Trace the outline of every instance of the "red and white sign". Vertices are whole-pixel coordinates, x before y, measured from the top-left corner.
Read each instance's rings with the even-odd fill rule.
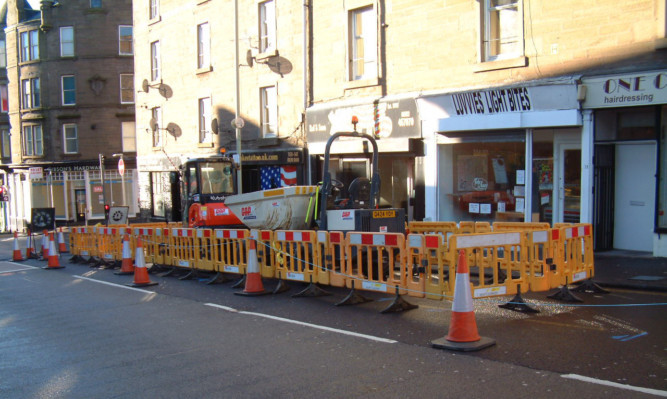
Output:
[[[123,176],[125,171],[125,166],[124,161],[121,157],[118,162],[118,171],[121,176]]]
[[[96,193],[103,193],[103,186],[93,186],[93,192]]]
[[[31,180],[38,179],[42,179],[43,177],[43,171],[42,167],[30,167],[29,170],[29,179]]]

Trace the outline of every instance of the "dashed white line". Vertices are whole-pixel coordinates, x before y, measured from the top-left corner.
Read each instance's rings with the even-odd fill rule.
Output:
[[[233,308],[232,308],[211,303],[207,303],[204,305],[214,307],[236,313],[261,317],[284,322],[308,327],[332,332],[366,339],[378,342],[393,344],[399,342],[398,341],[375,336],[368,335],[345,330],[338,329],[314,324],[299,321],[275,316],[260,313],[243,311],[239,311]]]
[[[662,397],[667,397],[667,391],[664,391],[655,389],[639,387],[623,384],[588,377],[575,374],[568,374],[560,376],[564,378],[571,379],[602,385],[645,393],[654,395]]]
[[[76,278],[93,282],[107,285],[125,289],[136,291],[148,294],[152,294],[157,295],[157,293],[153,291],[145,290],[137,288],[107,282],[76,275],[73,275],[74,278]]]

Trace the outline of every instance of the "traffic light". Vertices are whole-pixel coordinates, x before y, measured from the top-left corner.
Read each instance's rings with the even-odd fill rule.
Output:
[[[104,205],[105,220],[108,220],[109,216],[110,208],[111,207],[107,204]]]

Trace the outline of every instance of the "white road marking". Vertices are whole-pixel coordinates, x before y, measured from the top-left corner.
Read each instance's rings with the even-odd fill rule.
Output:
[[[399,341],[374,336],[328,327],[299,321],[275,316],[260,313],[243,311],[239,311],[233,308],[228,307],[211,303],[207,303],[204,305],[214,307],[236,313],[261,317],[284,322],[313,328],[362,338],[378,342],[394,344]]]
[[[23,264],[10,261],[6,261],[3,263],[6,263],[20,267],[22,268],[20,269],[6,270],[0,270],[0,274],[12,273],[34,269],[38,269],[41,267],[37,267]]]
[[[579,375],[575,374],[568,374],[560,376],[564,378],[571,379],[613,387],[623,389],[635,391],[654,395],[662,397],[667,397],[667,391],[664,391],[655,389],[639,387],[607,381]]]
[[[136,291],[148,294],[152,294],[157,295],[157,293],[153,291],[145,290],[118,284],[111,283],[103,281],[76,275],[73,275],[74,279],[75,278],[81,279],[93,282],[107,285],[125,289]]]

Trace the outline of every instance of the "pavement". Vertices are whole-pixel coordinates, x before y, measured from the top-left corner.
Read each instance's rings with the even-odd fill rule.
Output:
[[[621,250],[611,250],[595,252],[595,273],[593,281],[601,287],[651,291],[667,292],[667,257],[655,257],[649,252],[645,252]],[[0,239],[11,237],[12,233],[0,233]],[[69,233],[69,229],[63,228],[65,235]],[[65,240],[69,241],[66,235]]]

